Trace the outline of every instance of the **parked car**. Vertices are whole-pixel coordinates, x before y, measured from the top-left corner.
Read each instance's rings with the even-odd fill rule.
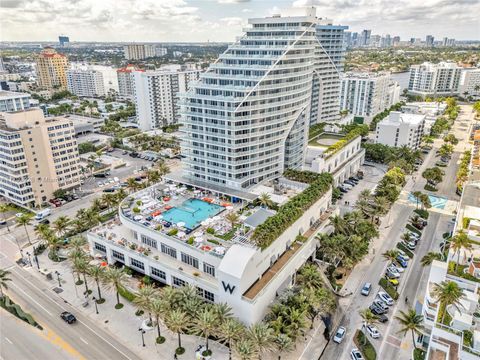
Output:
[[[364,360],[364,358],[361,353],[357,348],[353,348],[351,351],[350,356],[352,360]]]
[[[423,230],[424,226],[423,223],[419,223],[415,222],[416,223],[412,223],[412,224],[415,228],[419,230]]]
[[[385,292],[384,291],[380,291],[377,296],[389,306],[393,305],[394,304],[394,300]]]
[[[1,218],[0,221],[0,225],[6,225],[7,223],[7,221],[5,219]]]
[[[408,267],[408,261],[407,261],[402,257],[399,255],[396,259],[398,263],[399,263],[401,267],[405,268]]]
[[[333,339],[334,342],[340,344],[343,340],[345,336],[346,332],[346,328],[344,327],[339,327]]]
[[[65,311],[60,314],[60,316],[63,320],[69,324],[76,322],[76,317],[72,314],[69,312]]]
[[[349,190],[353,189],[353,186],[349,184],[344,182],[342,186],[346,189]]]
[[[416,243],[413,241],[408,242],[404,243],[406,247],[410,250],[414,251],[416,248]]]
[[[388,317],[386,315],[382,314],[381,315],[377,315],[378,319],[379,322],[382,323],[388,322]]]
[[[380,333],[377,328],[373,325],[364,325],[366,324],[362,325],[365,327],[366,331],[373,339],[376,339],[380,338]]]
[[[402,273],[406,270],[403,267],[395,265],[395,264],[390,265],[395,268],[397,272],[401,274]]]
[[[383,308],[376,306],[372,304],[369,308],[373,314],[379,316],[385,314],[386,312]]]
[[[382,301],[383,300],[376,298],[372,303],[372,305],[381,308],[384,312],[388,312],[389,309],[386,303]]]
[[[400,277],[400,272],[397,267],[393,264],[392,264],[387,267],[387,271],[389,271],[396,275],[395,276],[396,278]],[[402,271],[403,273],[403,268]]]
[[[361,291],[361,294],[365,296],[368,296],[370,293],[372,287],[371,283],[367,283],[369,282],[365,283]]]
[[[354,182],[349,180],[345,180],[344,183],[345,184],[352,185],[350,186],[354,186],[357,184]]]
[[[394,272],[389,270],[386,270],[385,275],[386,278],[389,279],[396,279],[400,277],[400,274],[398,272]]]
[[[391,278],[387,277],[387,281],[391,284],[396,287],[399,285],[399,281],[397,279],[393,278]]]
[[[115,189],[113,188],[107,188],[102,190],[104,191],[102,192],[109,193],[115,192]]]
[[[349,191],[347,189],[341,186],[339,186],[338,188],[342,193],[346,193]]]

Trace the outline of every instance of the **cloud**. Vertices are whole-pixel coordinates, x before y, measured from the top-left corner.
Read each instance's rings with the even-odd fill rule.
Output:
[[[218,0],[216,1],[220,4],[232,4],[247,3],[251,1],[252,0]]]
[[[1,0],[0,3],[0,8],[18,8],[24,5],[22,0]]]
[[[243,9],[242,8],[242,13],[249,13],[254,12],[250,9],[247,8]]]
[[[228,26],[233,26],[231,27],[237,26],[241,26],[245,24],[246,22],[247,21],[239,17],[224,17],[226,18],[221,18],[220,21],[224,23]]]

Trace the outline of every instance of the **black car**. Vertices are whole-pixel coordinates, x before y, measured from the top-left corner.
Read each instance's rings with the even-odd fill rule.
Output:
[[[373,314],[379,316],[385,314],[386,311],[382,308],[373,304],[369,307],[369,308]]]
[[[388,317],[387,316],[382,314],[383,315],[378,315],[378,321],[382,323],[384,323],[388,321]]]
[[[66,312],[62,312],[61,315],[60,315],[63,320],[69,324],[76,322],[76,317],[72,314],[70,312],[64,311]]]
[[[337,188],[341,191],[339,192],[346,193],[348,192],[348,190],[342,187]]]
[[[357,183],[354,182],[349,180],[346,180],[343,182],[352,186],[355,186]]]
[[[115,191],[115,189],[113,188],[106,188],[108,189],[104,189],[103,192],[108,193],[116,192]]]

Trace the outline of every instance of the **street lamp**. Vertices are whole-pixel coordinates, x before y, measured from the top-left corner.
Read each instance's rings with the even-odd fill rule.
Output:
[[[147,346],[145,344],[144,338],[145,330],[144,330],[141,328],[139,328],[138,331],[141,332],[142,340],[143,347]]]
[[[61,283],[60,274],[58,271],[55,271],[56,276],[57,274],[57,278],[59,286],[60,287],[62,287]]]
[[[94,301],[95,306],[96,314],[99,314],[98,309],[97,302],[97,300],[94,295],[92,298],[93,303]]]

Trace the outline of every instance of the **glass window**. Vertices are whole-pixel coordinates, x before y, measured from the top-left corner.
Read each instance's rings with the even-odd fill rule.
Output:
[[[166,274],[165,272],[153,267],[151,267],[151,275],[154,277],[161,278],[159,279],[166,280]]]
[[[144,270],[144,266],[143,262],[139,261],[135,259],[131,258],[131,265],[136,267],[137,268]]]
[[[207,263],[203,263],[203,271],[208,274],[209,274],[214,277],[215,277],[215,268],[214,266]]]
[[[161,251],[166,254],[176,259],[177,258],[177,254],[175,249],[162,243],[161,246]]]
[[[106,246],[95,242],[94,245],[94,247],[95,249],[106,253]]]
[[[198,269],[199,268],[199,264],[198,259],[194,257],[189,255],[182,252],[181,255],[181,261]]]
[[[113,250],[112,251],[112,256],[117,259],[123,262],[125,261],[124,255],[121,253],[117,251]]]
[[[172,283],[174,287],[179,287],[186,286],[187,284],[187,282],[174,276],[172,276]]]
[[[142,243],[154,248],[158,249],[157,242],[157,241],[147,236],[143,235],[141,235],[141,241]]]

